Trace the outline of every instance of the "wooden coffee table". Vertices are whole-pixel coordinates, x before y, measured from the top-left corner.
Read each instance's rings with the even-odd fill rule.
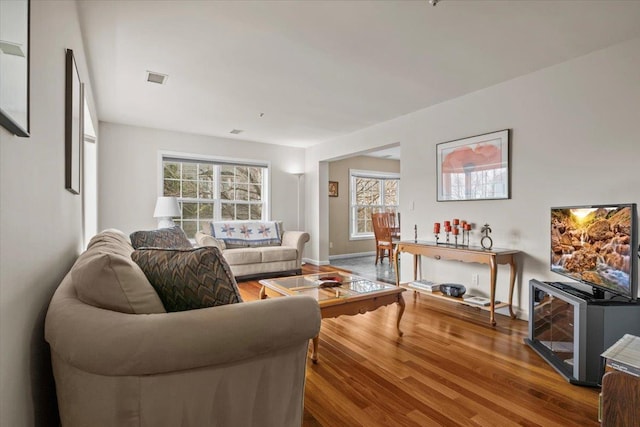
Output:
[[[403,333],[400,329],[400,322],[405,309],[405,304],[402,294],[406,289],[345,273],[335,272],[261,280],[260,299],[266,298],[266,288],[284,296],[305,295],[314,297],[320,306],[322,318],[332,318],[344,315],[351,315],[362,314],[393,303],[398,303],[398,313],[396,326],[398,335],[402,337]],[[323,280],[329,277],[338,277],[342,282],[341,286],[331,287],[321,287]],[[312,362],[317,363],[318,357],[318,335],[313,340]]]

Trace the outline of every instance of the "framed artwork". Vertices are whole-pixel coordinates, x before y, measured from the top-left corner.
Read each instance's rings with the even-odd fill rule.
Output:
[[[66,49],[66,72],[65,95],[65,188],[74,194],[80,194],[81,174],[81,150],[83,139],[83,119],[82,115],[83,109],[83,87],[79,76],[72,49]]]
[[[504,199],[510,199],[510,129],[490,133],[437,144],[436,148],[437,174],[437,201],[487,200]]]
[[[29,40],[30,0],[16,0],[14,1],[0,1],[0,16],[2,23],[0,27],[0,125],[15,135],[22,137],[29,137],[30,128],[29,119],[29,108],[30,38]]]
[[[329,197],[338,197],[338,184],[340,184],[336,181],[329,181],[329,188],[328,186],[329,192]]]

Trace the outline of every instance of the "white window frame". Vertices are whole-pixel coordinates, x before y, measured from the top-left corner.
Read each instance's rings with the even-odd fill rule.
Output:
[[[174,159],[178,161],[209,163],[219,166],[228,165],[238,166],[259,167],[264,168],[262,188],[262,221],[269,221],[271,217],[271,191],[270,186],[271,166],[271,162],[252,159],[234,158],[190,153],[167,151],[158,151],[158,170],[157,174],[158,178],[157,196],[162,196],[164,189],[164,176],[163,163],[165,160]],[[184,200],[190,202],[213,202],[214,206],[214,220],[220,219],[221,215],[220,184],[220,170],[218,166],[215,169],[216,176],[215,180],[216,186],[214,190],[215,194],[213,199],[190,198],[188,199],[178,198],[179,202]]]
[[[357,233],[357,215],[355,214],[357,206],[356,204],[355,177],[375,179],[396,179],[400,182],[400,174],[392,172],[371,171],[367,170],[349,169],[349,240],[366,240],[374,238],[373,232],[365,233]],[[397,210],[399,206],[400,194],[400,185],[398,185],[397,197],[398,201],[398,205],[388,205],[384,204],[384,190],[383,185],[380,189],[380,200],[382,201],[381,208],[388,207],[393,207]]]

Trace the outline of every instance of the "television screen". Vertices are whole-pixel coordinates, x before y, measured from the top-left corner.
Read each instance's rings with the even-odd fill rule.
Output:
[[[637,241],[637,216],[635,203],[622,205],[606,205],[551,208],[551,270],[557,273],[606,291],[632,299],[636,299]]]

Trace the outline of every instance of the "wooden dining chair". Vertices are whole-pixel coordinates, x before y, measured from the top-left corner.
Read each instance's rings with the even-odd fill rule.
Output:
[[[383,212],[385,213],[372,213],[372,222],[376,244],[376,254],[375,265],[377,265],[378,261],[382,262],[385,256],[388,257],[390,262],[392,262],[395,242],[392,237],[389,213]]]

